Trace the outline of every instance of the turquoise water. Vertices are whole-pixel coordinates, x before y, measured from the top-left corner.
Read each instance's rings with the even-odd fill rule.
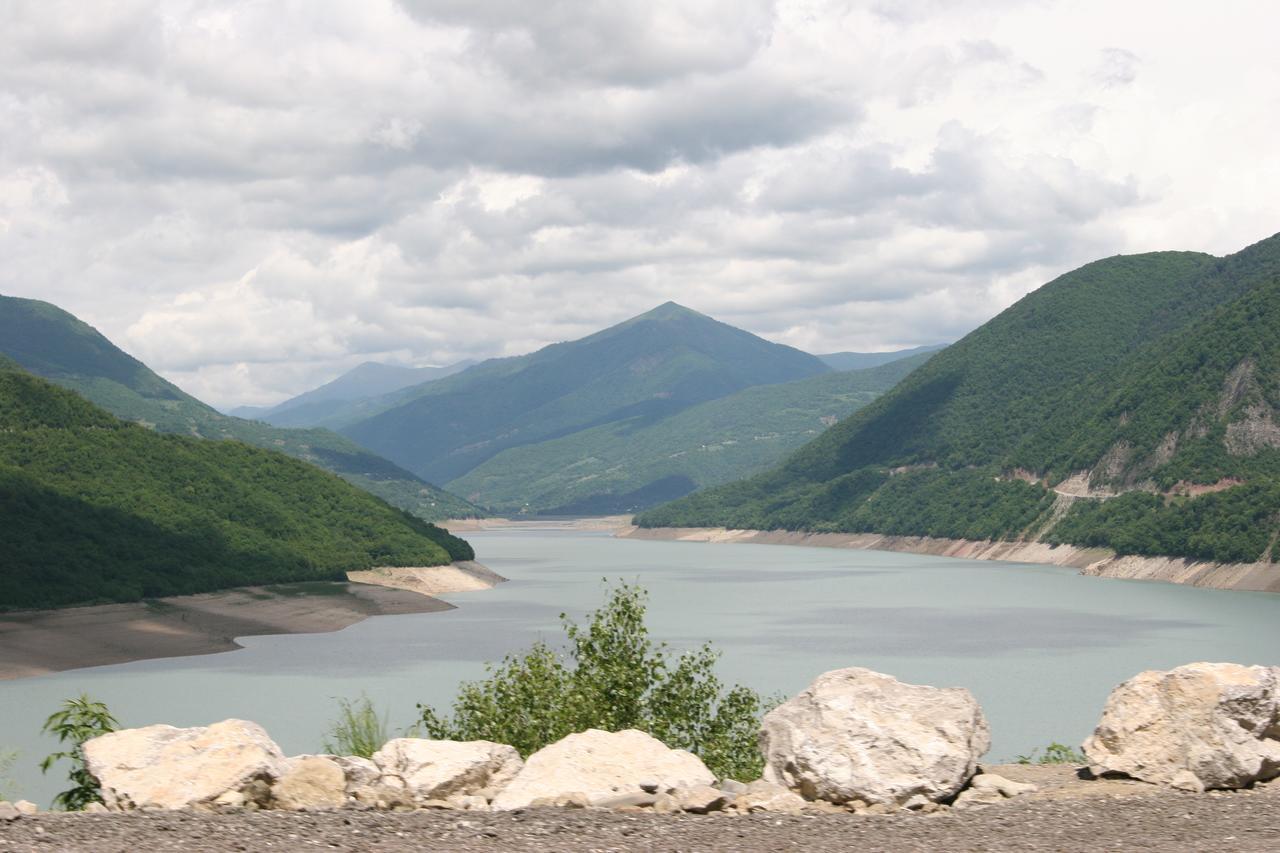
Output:
[[[1252,664],[1280,664],[1280,596],[1196,589],[1174,585],[1088,578],[1058,567],[983,562],[894,553],[791,547],[617,540],[600,533],[519,530],[468,534],[483,562],[512,580],[492,590],[444,596],[460,607],[451,612],[374,618],[332,634],[243,638],[244,650],[205,656],[144,661],[0,683],[0,750],[19,750],[8,794],[48,803],[63,779],[42,777],[34,764],[54,745],[37,734],[42,720],[64,698],[85,691],[107,703],[126,727],[164,722],[185,727],[236,716],[260,722],[289,754],[319,751],[338,698],[366,694],[390,713],[393,728],[413,722],[416,703],[447,704],[459,680],[482,675],[485,663],[540,638],[557,639],[560,612],[580,616],[603,601],[603,578],[637,581],[650,590],[650,632],[680,649],[710,639],[723,652],[721,675],[766,692],[795,693],[822,671],[845,666],[866,666],[914,683],[968,687],[982,704],[993,730],[992,759],[1006,759],[1054,741],[1078,744],[1090,731],[1112,686],[1143,669],[1166,668],[1196,660],[1226,660]]]

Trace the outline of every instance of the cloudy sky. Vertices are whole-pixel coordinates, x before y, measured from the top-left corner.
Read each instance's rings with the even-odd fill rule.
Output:
[[[1227,253],[1280,231],[1280,6],[1271,0],[1105,0],[776,0],[305,0],[262,2],[0,0],[0,293],[48,299],[74,312],[182,387],[213,404],[269,403],[306,389],[365,359],[417,365],[516,353],[590,332],[671,299],[772,339],[815,351],[888,349],[957,338],[1052,276],[1104,255],[1171,248]]]

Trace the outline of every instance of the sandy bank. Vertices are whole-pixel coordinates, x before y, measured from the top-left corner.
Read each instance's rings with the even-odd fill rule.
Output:
[[[722,528],[644,528],[630,527],[618,531],[618,537],[638,539],[788,545],[894,551],[981,560],[1040,563],[1076,568],[1083,574],[1104,577],[1171,582],[1201,587],[1250,591],[1280,592],[1280,563],[1227,564],[1200,562],[1178,558],[1118,556],[1108,549],[1089,549],[1032,542],[991,542],[866,534],[810,533],[785,531],[729,530]]]
[[[475,519],[459,519],[440,523],[453,533],[463,532],[502,530],[563,530],[616,531],[630,528],[632,515],[617,515],[592,517],[517,519],[495,517]]]
[[[217,653],[240,648],[237,637],[338,631],[372,616],[435,612],[454,608],[431,595],[491,587],[503,579],[479,564],[470,562],[422,569],[380,569],[349,574],[371,576],[368,580],[349,576],[350,582],[315,582],[239,588],[212,593],[164,598],[151,601],[34,611],[0,613],[0,679],[20,678],[73,669],[146,659]]]

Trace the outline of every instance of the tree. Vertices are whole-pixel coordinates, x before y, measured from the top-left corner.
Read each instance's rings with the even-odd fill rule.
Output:
[[[41,762],[41,771],[46,773],[57,761],[65,759],[72,762],[68,777],[73,784],[71,788],[58,794],[54,800],[54,805],[67,811],[81,811],[90,803],[102,802],[98,780],[90,774],[85,764],[82,745],[89,739],[118,730],[118,723],[105,704],[94,701],[83,692],[78,698],[64,700],[61,709],[48,717],[42,727],[42,732],[56,735],[60,743],[72,745],[69,749],[52,753]]]
[[[431,737],[458,740],[488,740],[513,745],[524,757],[566,735],[592,728],[615,731],[634,727],[647,732],[674,748],[686,749],[698,755],[720,777],[757,778],[763,763],[755,741],[766,702],[757,692],[738,685],[726,691],[714,671],[719,655],[709,643],[676,657],[665,644],[650,641],[645,619],[647,596],[643,589],[623,582],[613,588],[603,608],[591,613],[583,626],[560,614],[568,645],[567,655],[540,640],[523,653],[508,655],[500,664],[487,666],[488,678],[461,684],[450,717],[441,716],[434,708],[420,704],[421,726]]]

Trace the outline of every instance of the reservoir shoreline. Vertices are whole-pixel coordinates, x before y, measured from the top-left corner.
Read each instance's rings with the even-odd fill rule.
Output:
[[[1047,564],[1078,569],[1080,574],[1099,577],[1166,582],[1205,588],[1280,593],[1280,564],[1271,562],[1225,564],[1166,557],[1120,556],[1107,549],[1029,542],[982,541],[869,534],[823,533],[714,528],[643,528],[626,525],[615,532],[616,537],[645,540],[781,545],[903,552],[964,559]]]
[[[348,573],[348,582],[321,581],[236,588],[207,593],[114,604],[0,613],[0,680],[20,679],[69,670],[150,659],[219,653],[242,648],[238,638],[263,635],[324,633],[341,630],[372,616],[441,612],[455,608],[435,595],[491,588],[505,579],[478,563],[467,561],[445,566],[414,568],[385,568]]]

